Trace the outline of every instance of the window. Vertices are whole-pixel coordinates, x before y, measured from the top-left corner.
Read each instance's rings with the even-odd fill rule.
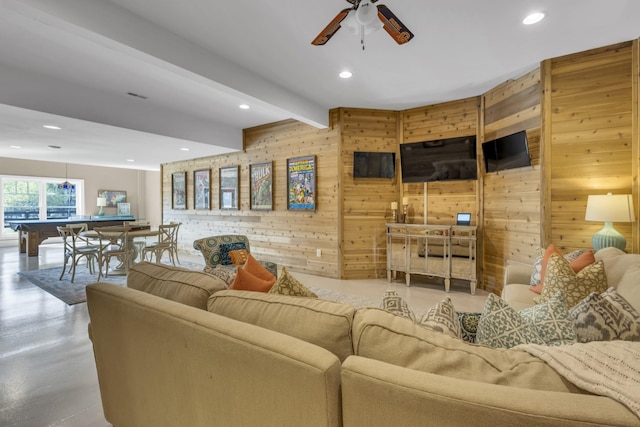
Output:
[[[15,220],[30,220],[63,219],[84,213],[83,198],[83,180],[71,180],[65,185],[51,178],[34,177],[0,176],[2,191],[0,195],[0,203],[3,214],[0,218],[0,227],[3,235],[16,234],[9,226],[8,221]]]

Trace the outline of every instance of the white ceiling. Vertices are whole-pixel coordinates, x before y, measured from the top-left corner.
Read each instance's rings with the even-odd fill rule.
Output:
[[[340,106],[398,110],[479,95],[500,83],[532,70],[545,59],[640,37],[640,0],[421,0],[383,0],[416,37],[400,47],[383,31],[365,36],[365,50],[361,49],[360,38],[343,28],[323,47],[309,44],[340,10],[351,5],[344,0],[235,0],[229,1],[203,0],[0,0],[0,156],[158,171],[162,163],[218,154],[242,149],[242,129],[291,117],[319,127],[328,125],[328,109]],[[548,15],[540,24],[526,27],[520,23],[525,14],[540,10]],[[337,78],[339,72],[346,69],[354,74],[348,81]],[[43,129],[42,124],[55,124],[63,128],[57,132]],[[243,102],[252,107],[247,111],[237,108]],[[131,96],[128,92],[144,95],[147,99]]]

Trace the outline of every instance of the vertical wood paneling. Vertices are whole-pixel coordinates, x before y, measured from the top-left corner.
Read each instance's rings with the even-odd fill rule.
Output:
[[[401,123],[402,129],[400,143],[407,143],[465,136],[477,134],[477,125],[479,106],[479,98],[473,97],[466,99],[435,105],[406,110],[401,113]],[[424,200],[427,200],[427,215],[426,222],[430,224],[454,224],[457,212],[472,212],[475,225],[478,217],[477,192],[477,180],[467,180],[463,181],[432,182],[425,184],[402,184],[402,197],[409,197],[409,223],[425,223]]]
[[[374,178],[353,178],[353,153],[357,151],[374,152],[397,152],[397,113],[392,111],[345,108],[341,110],[341,146],[340,150],[342,173],[342,236],[341,243],[342,263],[342,278],[347,279],[378,278],[386,277],[386,224],[391,218],[390,203],[398,200],[399,166],[399,157],[396,158],[396,175],[394,179]]]
[[[637,176],[637,149],[633,149],[634,137],[637,145],[637,130],[634,126],[638,115],[634,110],[634,96],[638,95],[633,83],[633,44],[628,42],[553,59],[548,62],[550,89],[547,100],[550,112],[547,124],[549,153],[545,158],[550,172],[544,176],[550,180],[546,185],[550,210],[546,232],[552,243],[567,251],[591,246],[591,236],[602,227],[603,223],[587,222],[584,218],[588,194],[638,194],[634,184]],[[616,229],[627,237],[627,251],[637,249],[637,238],[632,232],[633,224],[615,224]]]
[[[540,244],[540,190],[541,180],[540,157],[540,115],[541,91],[539,70],[537,69],[519,78],[500,85],[483,96],[484,118],[482,133],[484,138],[481,142],[490,140],[523,130],[527,130],[527,135],[532,166],[486,174],[482,168],[483,180],[482,199],[483,225],[482,229],[483,281],[484,288],[499,294],[503,286],[503,273],[506,260],[512,260],[522,262],[532,262],[536,249]]]

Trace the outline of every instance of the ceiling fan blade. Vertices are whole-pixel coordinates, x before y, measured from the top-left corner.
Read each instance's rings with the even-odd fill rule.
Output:
[[[341,28],[340,24],[346,17],[353,8],[348,8],[342,10],[320,33],[310,44],[317,45],[323,45]]]
[[[412,32],[391,12],[389,8],[384,5],[377,5],[379,19],[383,22],[383,27],[392,38],[399,44],[404,44],[411,40],[414,36]]]

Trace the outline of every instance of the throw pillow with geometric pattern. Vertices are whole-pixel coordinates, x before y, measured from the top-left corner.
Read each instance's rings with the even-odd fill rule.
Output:
[[[528,322],[534,325],[538,333],[547,345],[559,345],[572,344],[576,342],[576,328],[573,319],[568,311],[563,293],[559,292],[550,299],[549,301],[526,308],[518,312],[521,317]]]
[[[623,297],[619,294],[615,288],[611,287],[601,295],[616,306],[623,312],[624,312],[630,316],[635,320],[640,319],[640,313]]]
[[[566,299],[568,309],[572,308],[592,292],[603,293],[608,287],[607,280],[604,269],[604,265],[602,260],[587,266],[577,273],[575,273],[566,259],[556,254],[552,254],[548,262],[544,280],[544,285],[541,295],[533,299],[535,303],[539,304],[547,301],[559,291],[563,292]]]
[[[419,322],[420,325],[436,331],[444,333],[456,338],[461,338],[461,329],[459,320],[450,297],[446,297],[446,298],[434,306],[428,309],[421,318]]]
[[[222,265],[218,264],[215,267],[205,266],[203,272],[213,275],[219,278],[225,282],[227,287],[232,284],[235,279],[236,275],[236,268],[226,267]]]
[[[589,295],[571,309],[570,313],[574,320],[578,342],[584,343],[592,341],[609,341],[613,340],[640,341],[640,321],[634,315],[635,309],[631,312],[624,309],[617,303],[612,302],[612,287],[606,293],[600,294],[595,292]],[[623,297],[615,295],[616,300]]]
[[[293,296],[314,298],[318,298],[317,295],[306,287],[295,278],[288,273],[285,267],[282,267],[280,276],[274,285],[267,293]]]
[[[510,348],[520,344],[532,343],[533,344],[545,344],[544,340],[539,335],[534,325],[523,319],[520,314],[499,297],[492,293],[488,295],[481,317],[479,321],[476,337],[476,343],[496,348]]]
[[[416,320],[415,315],[404,300],[399,296],[395,290],[386,290],[381,303],[379,307],[394,314],[408,318],[415,322]]]
[[[482,314],[481,312],[456,312],[458,317],[461,329],[461,338],[465,341],[471,343],[476,343],[476,337],[479,320]]]
[[[222,244],[218,247],[220,248],[221,262],[222,265],[231,265],[234,263],[229,255],[229,251],[242,250],[246,250],[246,246],[244,242],[235,242],[233,243],[228,243]]]

